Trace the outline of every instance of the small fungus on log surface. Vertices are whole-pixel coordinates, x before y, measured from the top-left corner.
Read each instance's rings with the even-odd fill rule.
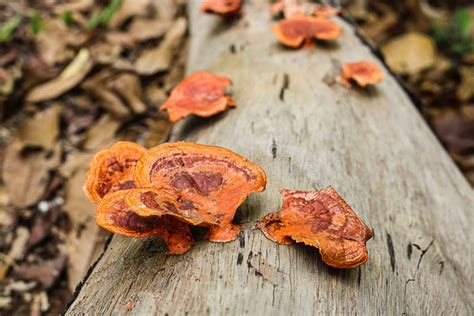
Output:
[[[134,187],[134,177],[135,165],[146,150],[145,148],[132,142],[123,141],[115,144],[109,148],[100,151],[93,157],[83,188],[86,195],[92,202],[97,204],[107,193],[125,189],[129,189]]]
[[[189,201],[196,205],[201,205],[202,209],[207,211],[214,218],[221,222],[216,226],[210,226],[209,240],[216,242],[225,242],[235,240],[240,230],[240,226],[233,224],[232,221],[238,206],[242,204],[250,193],[264,191],[266,183],[266,175],[260,167],[241,156],[227,149],[214,146],[203,145],[186,142],[164,143],[149,150],[144,154],[136,166],[135,181],[139,187],[150,187],[177,190],[184,201]]]
[[[224,16],[234,16],[238,14],[240,10],[241,6],[241,0],[204,0],[200,7],[201,12],[210,13],[216,14]]]
[[[342,74],[340,79],[342,84],[348,88],[352,87],[350,80],[355,81],[359,86],[364,87],[368,85],[374,85],[380,82],[384,79],[384,75],[381,69],[376,63],[367,61],[360,61],[356,62],[343,64]]]
[[[303,44],[306,46],[312,46],[314,38],[321,40],[333,40],[338,38],[341,34],[342,30],[338,25],[327,19],[322,17],[313,17],[299,15],[284,19],[278,22],[273,26],[272,30],[276,35],[281,44],[298,49]]]
[[[192,74],[187,77],[176,86],[167,100],[161,105],[160,110],[167,110],[170,122],[176,122],[187,116],[192,114],[203,117],[209,117],[221,112],[232,106],[236,106],[234,100],[226,95],[226,89],[233,85],[229,78],[218,76],[210,72],[204,71],[200,71]]]
[[[267,238],[281,244],[303,243],[318,248],[325,263],[336,268],[352,268],[361,265],[368,260],[368,252],[365,244],[373,235],[372,230],[362,222],[351,208],[333,188],[329,187],[321,191],[302,191],[282,190],[283,200],[283,207],[279,213],[271,213],[264,217],[258,225]]]
[[[168,247],[168,254],[181,254],[187,251],[194,244],[194,240],[189,229],[189,225],[172,216],[166,215],[168,213],[172,213],[176,207],[176,195],[171,191],[160,191],[160,193],[153,197],[153,209],[148,208],[144,205],[130,205],[126,197],[130,194],[134,194],[144,189],[129,189],[114,192],[106,195],[99,204],[96,211],[96,221],[98,225],[114,233],[132,237],[141,237],[158,236],[162,238]]]
[[[315,16],[326,17],[330,17],[337,16],[340,12],[340,10],[331,6],[323,4],[316,3],[299,0],[279,0],[271,5],[270,11],[272,15],[276,17],[281,15],[286,18],[289,18],[296,15]]]

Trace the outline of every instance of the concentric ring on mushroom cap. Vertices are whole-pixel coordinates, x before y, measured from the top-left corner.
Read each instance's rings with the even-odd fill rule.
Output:
[[[202,12],[218,14],[223,16],[236,15],[240,11],[241,5],[241,0],[204,0],[200,6],[200,11]]]
[[[147,149],[137,144],[126,141],[121,141],[106,149],[100,151],[93,157],[83,186],[83,190],[86,195],[92,202],[97,204],[107,193],[134,187],[134,176],[135,164]]]
[[[160,107],[160,111],[167,110],[169,121],[176,122],[192,114],[202,117],[209,117],[221,112],[230,107],[235,106],[234,100],[230,97],[226,95],[226,89],[232,85],[231,79],[225,77],[219,76],[207,71],[198,71],[188,76],[184,79],[174,88],[169,97]]]
[[[281,212],[269,214],[262,219],[258,225],[268,239],[281,244],[290,244],[294,241],[319,248],[322,259],[326,264],[339,268],[350,268],[358,266],[366,262],[368,258],[366,243],[372,236],[372,230],[361,221],[352,209],[333,188],[330,187],[318,192],[282,190],[283,200]]]
[[[375,62],[365,61],[360,61],[356,62],[348,63],[343,64],[343,70],[342,74],[343,80],[345,80],[344,84],[350,86],[349,80],[354,80],[359,86],[363,87],[367,85],[372,85],[376,84],[380,82],[384,79],[384,74],[379,66]]]
[[[311,43],[314,38],[321,40],[333,40],[338,38],[341,34],[342,30],[338,25],[327,19],[322,17],[314,17],[297,15],[290,18],[284,19],[281,20],[272,27],[272,30],[275,34],[280,42],[281,43],[287,46],[296,48],[301,46],[304,43]]]
[[[98,205],[96,211],[96,221],[98,225],[114,233],[132,237],[140,237],[159,236],[164,240],[168,247],[170,254],[180,254],[185,252],[194,244],[194,240],[189,229],[189,225],[172,216],[161,214],[155,210],[147,210],[142,207],[139,213],[136,205],[130,206],[124,197],[132,192],[142,189],[128,189],[109,193],[105,196]],[[155,198],[154,202],[165,209],[176,202],[176,198],[168,194],[162,194]]]
[[[225,148],[185,142],[175,142],[160,145],[147,151],[136,165],[135,180],[138,186],[170,189],[179,191],[183,199],[202,206],[197,210],[211,216],[221,224],[211,228],[209,237],[210,241],[218,241],[222,242],[234,240],[240,230],[239,226],[232,224],[232,220],[239,205],[241,205],[250,193],[264,191],[266,182],[266,175],[260,167],[241,156]]]

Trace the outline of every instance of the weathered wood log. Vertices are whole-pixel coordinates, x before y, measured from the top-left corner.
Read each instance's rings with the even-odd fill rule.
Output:
[[[241,18],[231,23],[224,22],[220,18],[199,13],[195,1],[190,6],[191,49],[187,72],[204,69],[233,78],[233,96],[239,106],[213,119],[190,118],[176,126],[171,138],[227,147],[256,162],[266,170],[269,180],[266,192],[252,195],[239,210],[238,221],[245,225],[238,241],[224,244],[198,242],[186,255],[166,257],[165,250],[156,239],[137,239],[115,236],[89,275],[67,311],[68,315],[86,314],[102,315],[131,313],[136,314],[190,314],[311,315],[316,313],[331,314],[471,314],[474,299],[472,277],[472,212],[474,208],[473,191],[394,78],[390,76],[376,88],[363,91],[347,89],[331,82],[339,63],[363,59],[379,61],[354,33],[353,27],[341,19],[336,19],[345,32],[335,45],[318,46],[314,49],[289,50],[281,47],[270,32],[271,24],[267,1],[247,1]],[[266,239],[261,232],[252,228],[258,219],[281,206],[279,189],[320,189],[333,185],[374,231],[376,236],[368,242],[369,260],[363,267],[347,270],[335,270],[323,264],[316,249],[302,246],[280,246]]]

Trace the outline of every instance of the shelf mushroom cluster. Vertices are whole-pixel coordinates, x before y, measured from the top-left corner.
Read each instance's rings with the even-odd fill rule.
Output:
[[[96,219],[98,225],[112,232],[132,237],[160,236],[168,246],[170,254],[178,254],[186,252],[194,242],[189,226],[204,226],[209,228],[208,239],[215,242],[226,242],[235,240],[240,230],[240,226],[232,223],[237,208],[251,193],[263,191],[266,184],[266,175],[260,167],[226,148],[183,142],[166,143],[147,150],[139,145],[129,142],[120,142],[97,153],[93,159],[84,184],[84,191],[91,201],[97,204]]]

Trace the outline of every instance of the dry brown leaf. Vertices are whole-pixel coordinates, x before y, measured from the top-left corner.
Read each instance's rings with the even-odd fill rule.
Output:
[[[72,11],[70,12],[78,11],[82,11],[90,9],[94,4],[95,0],[72,0],[65,3],[58,3],[53,6],[53,9],[55,13],[59,15],[67,11]]]
[[[129,34],[125,32],[118,32],[110,31],[105,34],[105,37],[106,41],[112,45],[117,45],[122,47],[131,48],[135,48],[135,39]]]
[[[31,205],[38,201],[47,189],[50,177],[50,171],[56,167],[60,163],[61,151],[59,144],[55,145],[51,151],[32,151],[26,150],[23,144],[18,140],[14,140],[7,148],[3,164],[3,177],[12,205],[19,207],[26,207]]]
[[[130,25],[128,29],[128,33],[134,40],[139,41],[146,41],[152,39],[158,38],[164,35],[169,28],[170,28],[171,22],[157,19],[150,20],[146,19],[135,19]]]
[[[83,147],[87,150],[93,150],[95,151],[107,146],[115,142],[115,134],[118,129],[120,125],[120,122],[114,119],[109,115],[105,113],[98,121],[87,133],[83,143]]]
[[[382,47],[382,52],[389,66],[397,73],[413,75],[432,66],[436,59],[436,49],[432,38],[421,33],[414,32],[410,32],[394,38]]]
[[[146,111],[146,105],[141,101],[142,95],[142,91],[140,79],[136,75],[129,73],[122,73],[117,76],[111,83],[111,88],[125,100],[134,113],[140,114]]]
[[[21,226],[16,229],[16,236],[11,246],[7,256],[0,264],[0,280],[3,280],[6,276],[11,265],[14,261],[23,258],[30,235],[29,230],[25,227]]]
[[[68,215],[71,223],[72,229],[67,235],[65,249],[69,257],[68,268],[69,288],[73,291],[76,285],[81,281],[92,262],[94,254],[97,248],[96,244],[100,242],[99,237],[100,230],[95,221],[95,205],[90,202],[83,193],[82,188],[91,157],[90,154],[77,153],[79,154],[70,155],[66,163],[60,171],[63,175],[67,176],[68,180],[65,187],[65,203],[63,208]]]
[[[62,106],[60,104],[56,104],[42,111],[36,113],[35,116],[25,122],[19,132],[19,138],[24,145],[25,146],[40,147],[44,149],[50,149],[55,143],[58,137],[60,129],[60,118]]]
[[[108,70],[103,70],[94,76],[85,81],[81,86],[84,89],[94,96],[99,100],[99,106],[100,106],[117,118],[123,119],[129,117],[130,113],[119,97],[105,86],[105,82],[113,74]]]
[[[110,64],[114,62],[120,55],[122,49],[120,45],[112,44],[106,41],[102,41],[94,44],[90,49],[93,60],[99,64]]]
[[[44,24],[44,31],[37,34],[34,39],[40,57],[47,65],[51,66],[68,61],[74,57],[74,50],[68,47],[68,43],[65,39],[68,33],[68,28],[62,21],[56,20],[51,20]]]
[[[144,75],[151,75],[168,69],[178,49],[185,34],[187,22],[185,18],[178,18],[173,24],[172,26],[159,46],[154,47],[144,50],[135,62],[135,68],[138,73]]]
[[[59,96],[73,88],[82,81],[93,66],[92,58],[88,49],[84,48],[79,51],[79,52],[74,59],[63,71],[58,77],[47,82],[34,87],[27,95],[26,100],[30,102],[39,102],[49,100]]]
[[[474,66],[464,66],[460,67],[459,71],[461,78],[461,84],[457,87],[456,94],[457,98],[462,101],[465,102],[472,98],[474,95]]]
[[[35,281],[40,283],[43,288],[48,289],[52,287],[58,279],[61,273],[66,266],[67,258],[66,256],[60,255],[54,259],[45,261],[40,263],[31,265],[18,267],[14,271],[17,276],[23,280],[28,281]]]
[[[171,125],[168,120],[163,118],[155,119],[151,119],[151,118],[146,121],[147,126],[144,143],[145,146],[149,148],[154,147],[161,143],[167,138],[169,134],[171,129]]]
[[[120,26],[128,19],[134,16],[144,16],[148,13],[151,2],[151,0],[123,0],[119,9],[112,17],[108,25],[112,28],[116,28]]]
[[[153,107],[157,109],[167,98],[168,96],[164,88],[161,87],[159,82],[155,81],[147,85],[145,89],[145,96],[148,103]],[[182,75],[181,78],[182,80]]]
[[[180,1],[170,0],[152,0],[152,5],[158,13],[158,16],[159,20],[164,21],[170,21],[174,20],[177,14],[178,9],[177,4]]]

